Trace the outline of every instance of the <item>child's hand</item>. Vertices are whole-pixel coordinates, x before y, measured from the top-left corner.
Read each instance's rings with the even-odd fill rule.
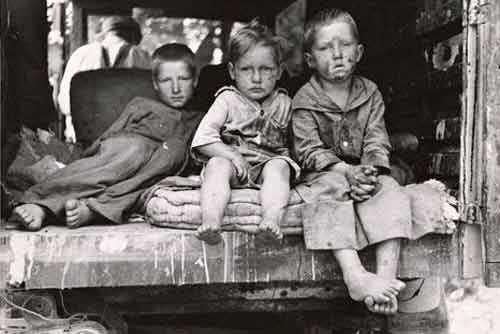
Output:
[[[231,161],[234,165],[236,169],[238,179],[242,182],[246,182],[248,178],[249,171],[249,167],[248,163],[243,157],[241,154],[238,153],[234,155],[234,156],[231,160]]]
[[[377,176],[378,176],[378,172],[376,168],[372,166],[368,165],[351,165],[346,170],[345,174],[348,181],[351,187],[350,195],[353,200],[358,201],[363,201],[370,198],[373,195],[378,183]]]
[[[345,175],[350,185],[357,185],[361,184],[366,185],[375,185],[377,182],[377,170],[375,167],[367,165],[350,165],[345,171]]]

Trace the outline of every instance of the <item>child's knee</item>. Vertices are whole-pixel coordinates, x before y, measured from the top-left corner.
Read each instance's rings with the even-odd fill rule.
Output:
[[[132,155],[137,157],[139,154],[143,154],[146,150],[147,146],[143,141],[134,140],[130,140],[124,148],[126,154]]]
[[[288,163],[288,162],[283,159],[273,159],[269,161],[268,161],[265,166],[263,171],[265,176],[266,174],[270,174],[274,176],[283,178],[288,180],[290,177],[290,167]]]
[[[205,172],[204,170],[205,177],[210,175],[214,175],[225,176],[231,177],[234,171],[234,167],[232,162],[230,160],[223,157],[212,157],[208,162],[205,167]]]

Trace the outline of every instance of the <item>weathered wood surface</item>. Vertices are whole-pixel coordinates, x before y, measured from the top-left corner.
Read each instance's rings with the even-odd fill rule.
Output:
[[[480,80],[479,93],[481,112],[484,112],[486,133],[484,139],[485,183],[483,188],[486,196],[485,200],[486,208],[486,261],[489,269],[487,279],[490,284],[500,286],[500,242],[500,111],[500,46],[499,42],[500,38],[500,1],[492,1],[483,9],[486,13],[488,24],[480,25],[481,56]]]
[[[341,280],[341,274],[330,251],[307,251],[302,236],[287,236],[281,244],[269,244],[252,235],[236,232],[223,233],[223,243],[216,246],[208,246],[197,239],[192,232],[157,228],[143,223],[109,227],[86,227],[74,230],[58,227],[48,227],[36,232],[2,231],[0,235],[0,285],[24,282],[27,289],[48,288],[102,287],[223,283],[249,283],[279,281],[312,282],[330,280]],[[434,234],[415,241],[404,242],[400,264],[400,277],[410,277],[457,273],[458,250],[455,236]],[[372,270],[374,264],[373,251],[362,251],[362,261]]]
[[[489,287],[495,287],[500,288],[500,262],[487,262],[486,265],[486,271],[487,283]]]

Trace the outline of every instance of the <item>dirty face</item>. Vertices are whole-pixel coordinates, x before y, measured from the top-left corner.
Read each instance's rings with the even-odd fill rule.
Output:
[[[344,82],[351,78],[357,64],[361,59],[363,52],[363,46],[359,44],[354,35],[351,27],[347,22],[335,21],[318,29],[315,34],[315,39],[310,52],[305,54],[305,58],[310,68],[316,71],[320,79],[332,83]]]
[[[243,95],[252,100],[259,102],[269,96],[274,89],[282,71],[275,54],[271,46],[257,45],[250,49],[234,63],[229,63],[229,72],[237,87]]]
[[[153,85],[160,99],[170,107],[178,109],[184,107],[188,101],[192,98],[197,82],[197,77],[190,69],[188,65],[183,61],[169,61],[161,63],[159,66],[156,77],[153,81]]]

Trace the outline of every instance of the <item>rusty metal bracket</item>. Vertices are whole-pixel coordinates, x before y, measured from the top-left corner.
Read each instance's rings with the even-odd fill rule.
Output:
[[[481,207],[479,204],[475,203],[467,203],[465,207],[466,219],[466,223],[473,224],[482,224],[483,221],[482,216],[482,212]]]

